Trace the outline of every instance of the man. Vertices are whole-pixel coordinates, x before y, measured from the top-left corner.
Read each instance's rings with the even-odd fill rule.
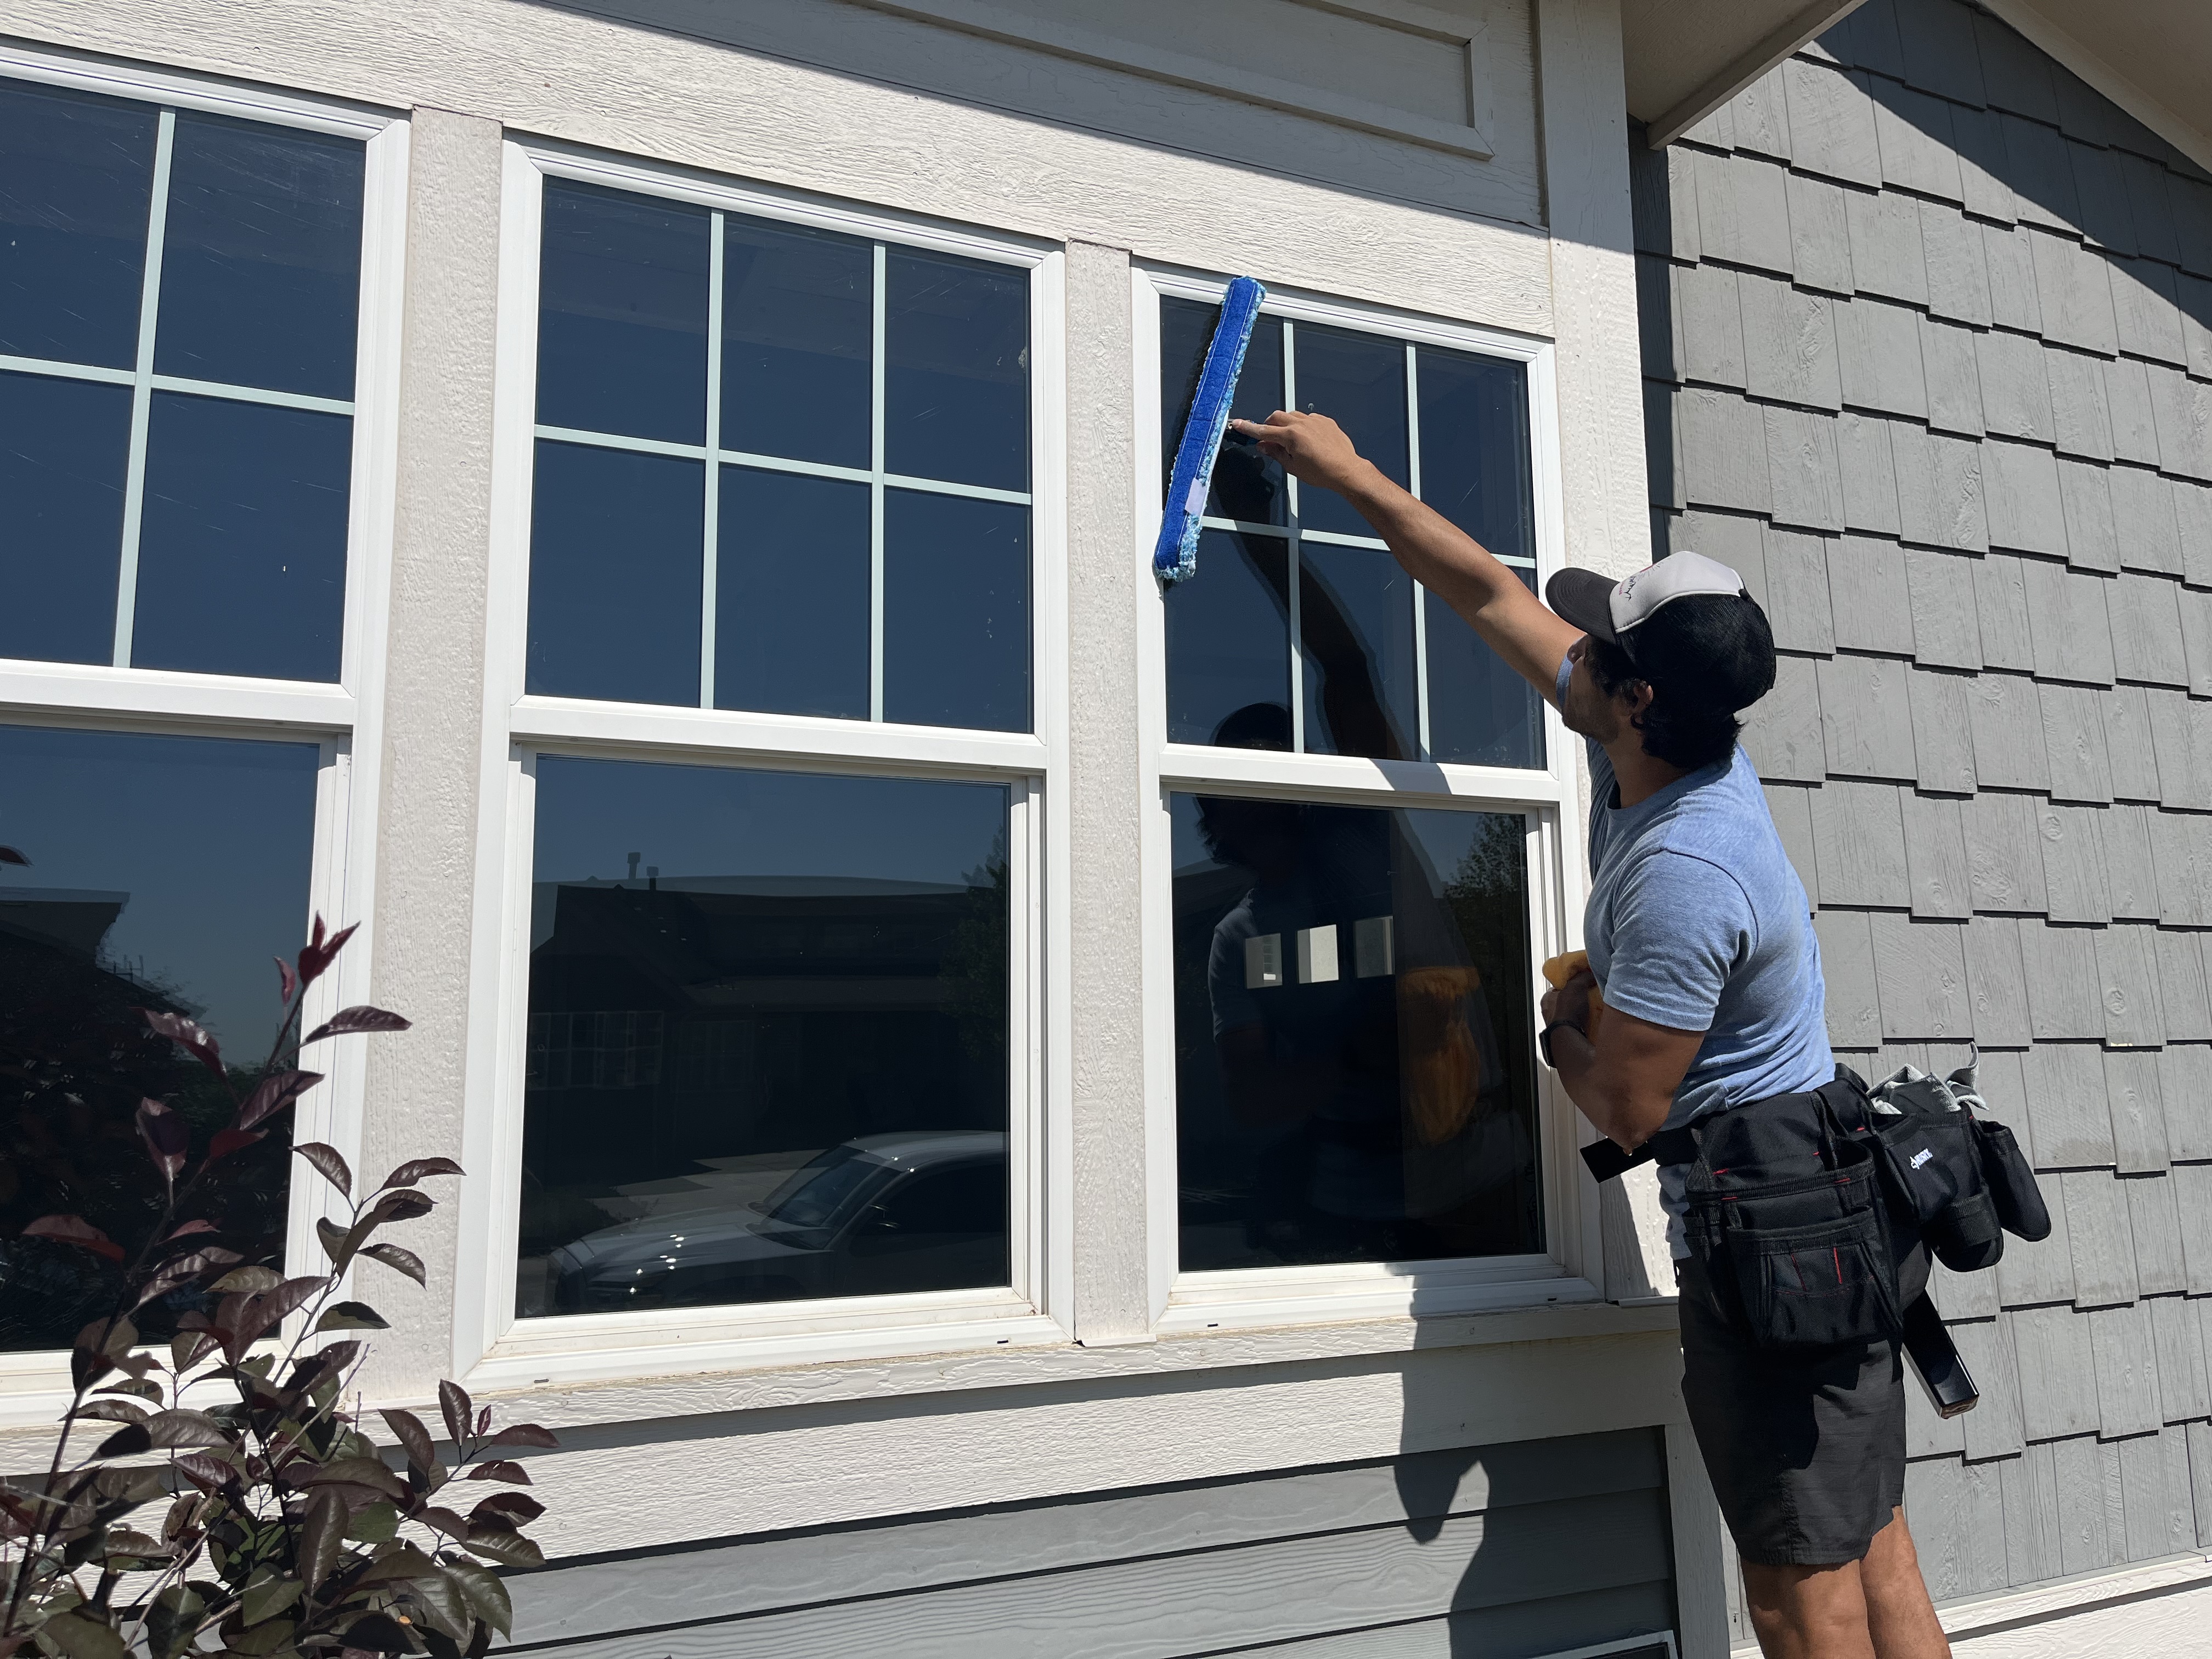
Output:
[[[1607,1009],[1595,1042],[1584,1034],[1592,975],[1584,974],[1543,1000],[1547,1054],[1577,1107],[1624,1151],[1715,1111],[1816,1089],[1833,1079],[1816,940],[1802,887],[1785,857],[1749,758],[1738,748],[1739,714],[1772,686],[1775,655],[1766,620],[1733,570],[1686,552],[1617,584],[1590,571],[1563,570],[1548,584],[1549,611],[1492,555],[1368,463],[1326,416],[1281,412],[1232,426],[1309,487],[1333,489],[1357,508],[1411,574],[1449,604],[1586,739],[1593,781],[1586,944]],[[1684,1242],[1683,1183],[1678,1170],[1661,1171],[1682,1294],[1685,1401],[1741,1557],[1752,1621],[1769,1659],[1936,1659],[1950,1652],[1926,1592],[1902,1510],[1905,1421],[1901,1354],[1889,1340],[1808,1350],[1759,1350],[1721,1316]]]

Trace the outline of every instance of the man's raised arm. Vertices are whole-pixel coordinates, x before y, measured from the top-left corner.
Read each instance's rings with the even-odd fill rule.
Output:
[[[1334,490],[1352,503],[1412,575],[1446,601],[1502,659],[1550,700],[1560,662],[1580,632],[1545,607],[1510,569],[1468,535],[1360,457],[1347,435],[1327,416],[1278,410],[1264,423],[1239,420],[1231,425],[1304,483]]]

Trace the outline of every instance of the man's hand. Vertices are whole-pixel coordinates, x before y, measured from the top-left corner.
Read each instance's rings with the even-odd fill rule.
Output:
[[[1278,410],[1263,423],[1240,419],[1231,422],[1231,429],[1255,441],[1264,455],[1280,463],[1287,471],[1302,481],[1350,496],[1357,488],[1381,477],[1374,465],[1359,456],[1349,436],[1328,416]]]
[[[1586,965],[1571,975],[1564,985],[1547,991],[1540,1004],[1544,1024],[1563,1021],[1587,1032],[1589,1023],[1589,995],[1597,982]]]

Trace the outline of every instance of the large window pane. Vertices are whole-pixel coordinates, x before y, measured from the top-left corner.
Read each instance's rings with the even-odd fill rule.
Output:
[[[887,470],[902,475],[1024,492],[1029,489],[1029,327],[1027,272],[1018,268],[894,247],[886,253],[885,434]]]
[[[1176,1020],[1182,1267],[1189,1270],[1354,1261],[1408,1261],[1540,1250],[1525,831],[1519,815],[1354,807],[1178,794],[1173,796]]]
[[[0,499],[8,504],[8,526],[0,538],[0,656],[97,664],[111,661],[131,394],[126,387],[16,374],[0,374]]]
[[[714,688],[718,708],[866,719],[870,703],[870,492],[866,484],[731,466],[722,470],[719,522]]]
[[[1030,513],[1026,507],[971,498],[896,489],[885,491],[884,719],[896,722],[1021,731],[1030,730]]]
[[[527,690],[533,694],[696,706],[699,702],[704,473],[702,461],[541,441],[538,446],[532,537]]]
[[[1388,552],[1306,541],[1302,552],[1300,630],[1304,678],[1306,751],[1411,760],[1419,756],[1413,581]]]
[[[872,249],[868,241],[733,216],[726,222],[721,447],[728,450],[865,469],[871,465]]]
[[[544,190],[537,418],[543,424],[696,444],[704,439],[709,234],[708,212],[659,199],[550,180]]]
[[[135,362],[157,120],[154,108],[10,82],[0,87],[0,353],[127,368]]]
[[[524,1316],[951,1289],[1008,1283],[1008,794],[1004,786],[836,777],[550,757],[538,760],[519,1305]]]
[[[1165,601],[1169,739],[1176,743],[1231,744],[1220,732],[1223,721],[1247,706],[1261,705],[1280,709],[1284,749],[1289,748],[1288,539],[1284,538],[1208,530],[1201,533],[1196,575],[1170,586]]]
[[[1534,559],[1536,554],[1525,365],[1425,346],[1418,353],[1423,500],[1499,556]]]
[[[132,1127],[141,1097],[162,1098],[191,1121],[197,1155],[231,1116],[230,1099],[196,1061],[147,1033],[137,1008],[180,1011],[216,1034],[235,1081],[250,1087],[274,1035],[280,1011],[272,957],[295,954],[306,933],[318,753],[314,745],[0,726],[0,841],[29,856],[29,868],[0,867],[0,1350],[64,1349],[84,1324],[111,1310],[122,1270],[82,1249],[17,1237],[25,1223],[49,1212],[79,1213],[134,1255],[161,1212],[161,1185]],[[217,1243],[255,1263],[281,1261],[290,1124],[281,1116],[266,1139],[233,1156],[216,1205]],[[161,1297],[134,1316],[143,1335],[165,1340],[182,1313],[214,1310],[204,1291]]]
[[[340,669],[352,426],[349,417],[175,393],[155,393],[151,404],[131,660],[136,666],[333,682]]]
[[[1330,416],[1347,434],[1363,455],[1401,485],[1409,482],[1404,344],[1376,335],[1303,324],[1294,333],[1296,397],[1299,409]],[[1304,485],[1299,494],[1299,517],[1307,529],[1368,536],[1374,533],[1349,503],[1334,492]]]
[[[361,249],[364,147],[358,142],[185,112],[176,118],[155,366],[162,374],[338,398],[353,394]]]
[[[1221,307],[1168,296],[1161,301],[1163,489],[1166,489]],[[1225,438],[1217,459],[1206,514],[1248,522],[1287,524],[1287,491],[1281,466],[1232,434]],[[1256,320],[1232,399],[1231,417],[1262,422],[1284,404],[1281,319],[1264,315]]]

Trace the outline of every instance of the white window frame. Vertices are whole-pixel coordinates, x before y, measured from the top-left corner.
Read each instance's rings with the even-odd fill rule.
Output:
[[[546,143],[505,143],[494,453],[494,514],[473,994],[464,1158],[460,1260],[475,1265],[457,1280],[453,1364],[470,1389],[585,1382],[668,1372],[1066,1342],[1070,1329],[1048,1264],[1066,1255],[1060,1214],[1047,1212],[1047,1166],[1065,1158],[1064,1091],[1046,1088],[1048,1051],[1064,1050],[1065,978],[1048,994],[1043,931],[1047,841],[1062,833],[1055,821],[1066,760],[1063,433],[1063,256],[1053,245]],[[828,774],[1003,782],[1010,786],[1010,1285],[1002,1287],[826,1300],[517,1318],[514,1310],[523,1129],[536,757],[540,753]],[[526,693],[530,530],[537,425],[535,380],[544,187],[548,179],[565,179],[999,263],[1030,271],[1031,731],[1011,732],[535,696]]]
[[[278,393],[227,392],[224,395],[295,407],[344,409],[353,420],[341,665],[335,684],[15,659],[0,659],[0,724],[125,732],[315,743],[319,747],[308,910],[300,917],[302,944],[313,913],[336,927],[363,924],[329,974],[307,993],[303,1016],[311,1024],[348,1004],[368,1000],[382,695],[395,496],[410,124],[397,113],[150,67],[124,65],[12,45],[0,47],[0,76],[362,140],[366,143],[355,396],[346,404]],[[366,1044],[341,1043],[324,1056],[327,1080],[295,1107],[295,1138],[323,1140],[357,1162],[367,1071]],[[71,1395],[65,1352],[0,1353],[0,1427],[50,1424]],[[313,1223],[343,1214],[324,1182],[297,1177],[290,1182],[285,1271],[295,1275],[327,1270]],[[139,372],[67,376],[197,386],[154,375],[142,350]],[[31,360],[6,359],[0,367],[50,373]],[[272,965],[269,1007],[272,1035],[277,1008]],[[259,1059],[258,1033],[239,1057]]]
[[[1562,824],[1572,814],[1577,787],[1571,739],[1547,699],[1541,702],[1547,765],[1533,769],[1229,749],[1168,742],[1164,595],[1151,570],[1161,505],[1160,301],[1170,296],[1219,305],[1227,279],[1176,267],[1139,264],[1133,270],[1138,561],[1152,598],[1140,605],[1144,897],[1149,1279],[1155,1325],[1161,1335],[1379,1318],[1442,1316],[1511,1307],[1601,1300],[1601,1254],[1595,1204],[1585,1202],[1574,1109],[1547,1067],[1536,1066],[1545,1250],[1539,1254],[1406,1263],[1358,1263],[1187,1272],[1180,1268],[1173,975],[1172,843],[1169,796],[1198,791],[1379,807],[1479,808],[1522,814],[1527,825],[1531,1007],[1541,991],[1540,963],[1570,945],[1569,898],[1579,898],[1578,866]],[[1543,340],[1291,289],[1270,288],[1263,313],[1518,362],[1527,367],[1538,586],[1563,564],[1564,520],[1553,346]]]

